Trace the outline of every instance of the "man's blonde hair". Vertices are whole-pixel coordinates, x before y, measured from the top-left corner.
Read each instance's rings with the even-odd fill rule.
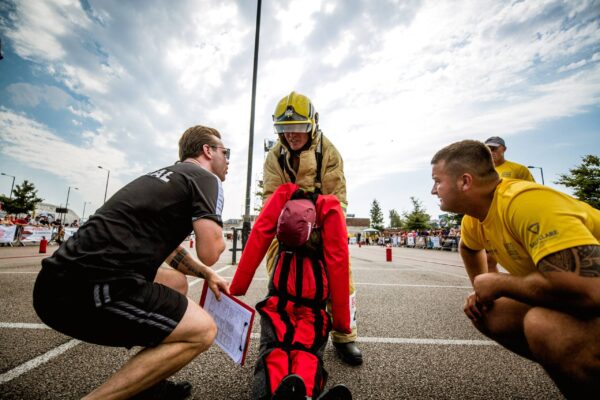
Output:
[[[203,152],[203,146],[207,144],[210,146],[214,146],[218,144],[214,137],[221,139],[221,135],[216,129],[200,125],[197,125],[189,128],[184,132],[179,141],[179,157],[181,162],[188,158],[194,158]]]
[[[483,182],[495,181],[499,179],[499,175],[495,169],[491,153],[488,147],[483,142],[472,140],[465,140],[448,145],[438,151],[431,160],[431,165],[444,161],[445,170],[453,177],[457,177],[465,172],[469,173],[477,179]]]

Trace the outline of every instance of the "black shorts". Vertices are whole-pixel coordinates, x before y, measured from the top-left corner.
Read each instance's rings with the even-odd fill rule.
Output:
[[[125,278],[96,283],[73,277],[73,273],[67,273],[54,267],[42,267],[35,284],[33,296],[34,308],[43,322],[52,328],[71,337],[99,345],[130,348],[134,346],[154,347],[162,342],[175,328],[187,310],[187,297],[176,291],[163,285],[147,281],[141,278]]]

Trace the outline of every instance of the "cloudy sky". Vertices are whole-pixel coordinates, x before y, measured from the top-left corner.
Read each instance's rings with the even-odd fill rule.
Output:
[[[373,198],[379,201],[386,217],[392,208],[400,212],[411,209],[410,196],[418,198],[433,217],[440,214],[437,200],[431,194],[431,156],[444,145],[466,138],[483,140],[497,134],[507,141],[506,159],[543,168],[545,183],[568,192],[552,182],[580,162],[584,154],[600,154],[600,1],[536,1],[263,0],[262,9],[255,122],[253,184],[261,177],[264,139],[274,139],[271,118],[276,101],[293,90],[310,96],[320,115],[320,126],[344,157],[349,197],[349,212],[367,218]],[[172,163],[177,159],[177,140],[185,129],[198,123],[218,128],[233,153],[225,188],[225,218],[237,218],[244,212],[256,13],[256,1],[164,1],[22,0],[0,2],[0,33],[4,58],[0,63],[0,171],[16,177],[16,183],[32,180],[45,202],[64,205],[70,185],[69,207],[80,215],[85,201],[89,203],[86,214],[103,204],[107,173],[110,169],[108,196],[139,175]],[[9,194],[12,178],[0,175],[0,193]],[[535,178],[541,182],[540,169],[532,169]]]

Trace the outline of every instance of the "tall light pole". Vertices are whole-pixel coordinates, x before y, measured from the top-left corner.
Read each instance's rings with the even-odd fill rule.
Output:
[[[105,191],[104,199],[104,203],[106,202],[107,192],[108,185],[109,181],[110,174],[110,170],[99,165],[98,167],[99,169],[103,169],[107,171],[107,177]]]
[[[543,185],[545,185],[543,171],[542,167],[533,166],[529,165],[531,166],[526,166],[531,169],[534,168],[536,168],[540,170],[542,182]]]
[[[244,248],[251,229],[250,212],[251,185],[253,154],[254,126],[255,112],[256,83],[257,77],[258,54],[259,48],[261,6],[262,0],[257,0],[257,7],[255,37],[252,90],[251,106],[250,127],[249,137],[248,156],[247,179],[245,205],[245,210],[242,233],[242,249]]]
[[[15,180],[15,176],[10,175],[3,172],[1,172],[0,175],[11,177],[12,177],[12,181],[11,188],[9,196],[9,199],[12,199],[12,194]]]
[[[76,190],[80,190],[76,187],[69,186],[68,189],[67,197],[66,199],[66,203],[65,207],[66,211],[64,218],[63,224],[66,224],[66,217],[68,214],[68,204],[71,187],[72,188]]]
[[[91,202],[85,201],[84,200],[83,210],[81,220],[80,222],[83,222],[85,215],[86,206],[87,204],[91,204]]]

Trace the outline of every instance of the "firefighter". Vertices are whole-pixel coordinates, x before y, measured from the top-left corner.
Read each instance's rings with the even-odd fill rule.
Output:
[[[334,195],[338,198],[345,214],[347,208],[346,187],[342,157],[334,146],[322,133],[318,126],[318,114],[309,98],[293,91],[278,102],[273,117],[275,131],[279,139],[267,155],[264,165],[263,175],[264,187],[263,199],[266,200],[283,183],[295,183],[300,189],[311,192]],[[333,344],[342,360],[351,365],[361,365],[363,360],[362,353],[356,344],[357,335],[356,318],[356,302],[354,281],[350,270],[350,296],[352,333],[347,334],[333,330],[331,334]],[[278,246],[276,238],[269,249],[267,256],[267,271],[271,273]]]

